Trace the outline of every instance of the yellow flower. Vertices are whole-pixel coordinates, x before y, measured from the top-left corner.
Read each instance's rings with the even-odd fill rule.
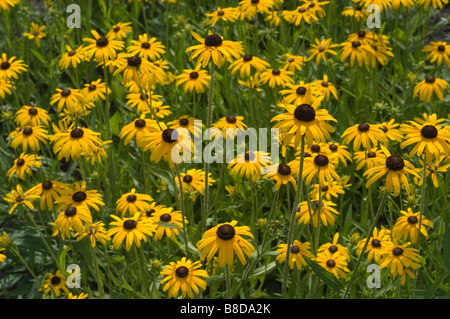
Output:
[[[90,212],[86,207],[82,206],[75,207],[71,206],[60,212],[54,224],[54,234],[61,233],[62,239],[70,238],[70,231],[73,230],[77,232],[83,231],[84,227],[83,223],[92,223],[92,217]]]
[[[149,210],[151,208],[149,202],[153,202],[153,198],[149,195],[136,193],[136,191],[134,188],[128,193],[124,194],[117,200],[116,205],[116,211],[121,213],[122,219],[128,212],[130,216],[134,216],[136,213]]]
[[[290,248],[290,258],[289,263],[290,269],[294,269],[294,264],[298,270],[300,270],[307,265],[305,258],[306,257],[310,259],[314,259],[314,255],[310,252],[311,246],[310,242],[303,243],[298,241],[299,240],[294,240],[294,241]],[[284,263],[286,259],[287,249],[287,244],[279,244],[275,253],[277,253],[276,261],[280,263]]]
[[[152,61],[159,59],[161,55],[166,53],[165,46],[154,37],[150,38],[146,33],[138,36],[138,41],[134,40],[131,40],[132,45],[127,48],[127,52],[131,53],[134,56],[138,56],[145,59]]]
[[[402,239],[405,241],[409,238],[412,243],[417,243],[418,239],[419,228],[420,216],[420,212],[413,212],[411,208],[408,208],[407,211],[400,210],[400,212],[403,216],[399,217],[396,222],[392,230],[394,238],[397,240]],[[433,227],[434,223],[422,215],[421,227],[420,231],[427,240],[428,238],[428,232],[424,226]]]
[[[89,237],[91,247],[95,248],[96,244],[96,240],[100,241],[103,245],[107,243],[105,242],[110,240],[110,236],[108,235],[103,222],[99,222],[91,223],[87,222],[84,226],[83,231],[79,232],[74,235],[77,239],[78,242],[87,236]]]
[[[211,80],[211,76],[207,72],[206,70],[200,70],[201,66],[199,63],[194,69],[189,69],[183,70],[182,74],[176,76],[176,80],[175,85],[183,85],[183,91],[187,93],[187,92],[191,92],[195,90],[195,92],[200,94],[205,92],[205,88],[209,88],[209,81]]]
[[[129,251],[134,243],[138,248],[141,247],[141,241],[147,242],[147,238],[146,235],[152,236],[155,231],[155,227],[153,223],[147,220],[139,220],[139,213],[136,213],[133,217],[129,218],[122,219],[114,215],[110,216],[115,220],[109,224],[113,227],[107,231],[107,236],[115,236],[112,240],[113,246],[115,248],[119,247],[125,239],[126,245],[126,250]]]
[[[173,211],[173,208],[169,207],[168,208],[162,209],[157,212],[153,213],[150,219],[154,222],[155,230],[154,239],[157,241],[162,239],[165,233],[172,241],[176,241],[176,237],[179,233],[179,229],[183,228],[183,214],[179,211]],[[168,227],[163,224],[158,223],[163,223],[172,225]],[[188,221],[184,217],[184,221],[187,225]]]
[[[0,60],[0,79],[10,80],[11,78],[18,79],[18,75],[24,71],[26,71],[28,67],[27,65],[23,63],[25,61],[21,60],[16,60],[16,57],[14,56],[9,59],[5,53],[3,53]]]
[[[79,65],[78,64],[85,60],[85,58],[83,50],[83,46],[80,46],[76,49],[72,49],[72,47],[68,45],[66,45],[66,50],[67,52],[63,54],[59,61],[59,65],[62,71],[63,70],[67,68],[71,65],[75,68]]]
[[[31,40],[34,39],[37,47],[40,48],[41,46],[40,39],[44,38],[46,35],[47,34],[43,31],[46,29],[46,26],[40,26],[37,24],[33,22],[31,24],[31,30],[32,31],[23,33],[23,35],[29,37],[27,38]]]
[[[233,75],[239,71],[240,79],[251,75],[251,70],[253,67],[258,74],[270,67],[269,63],[255,56],[246,53],[243,57],[236,60],[229,66],[229,70],[232,70],[231,73]]]
[[[390,234],[384,229],[379,230],[375,227],[373,231],[372,237],[370,238],[365,251],[368,252],[367,261],[369,264],[373,258],[378,263],[381,257],[381,254],[386,245],[390,242]],[[367,239],[366,237],[358,242],[357,246],[357,250],[356,254],[359,256],[361,253]]]
[[[40,142],[47,144],[48,135],[46,130],[41,126],[27,126],[18,130],[17,134],[11,142],[10,146],[15,149],[22,145],[23,152],[27,152],[28,148],[34,151],[40,151]]]
[[[20,153],[22,154],[14,161],[14,165],[8,170],[7,174],[9,181],[15,173],[19,179],[24,180],[26,178],[25,174],[32,176],[31,167],[35,168],[39,168],[43,164],[39,160],[43,159],[36,155],[29,155],[24,153]]]
[[[326,270],[331,273],[338,279],[341,277],[346,278],[347,274],[345,274],[351,271],[347,267],[348,263],[347,262],[346,256],[338,253],[332,253],[327,250],[317,253],[315,260],[320,266]]]
[[[65,294],[69,294],[69,291],[67,287],[67,283],[66,279],[59,269],[57,270],[55,274],[47,273],[45,277],[47,278],[44,281],[44,294],[46,295],[50,293],[54,293],[57,298],[60,294],[62,289]]]
[[[121,50],[125,46],[124,42],[117,40],[112,36],[101,37],[96,30],[91,30],[91,32],[95,39],[88,38],[84,38],[83,41],[90,43],[83,50],[86,56],[86,58],[90,60],[94,57],[94,60],[98,63],[104,63],[109,60],[113,59],[117,56],[116,50]]]
[[[39,198],[39,196],[30,194],[27,192],[24,193],[22,188],[21,186],[17,184],[16,189],[7,194],[4,200],[9,203],[12,203],[13,205],[9,211],[9,215],[10,214],[14,211],[14,209],[20,205],[24,205],[31,210],[34,210],[34,206],[33,206],[32,202],[35,199]]]
[[[433,42],[432,41],[430,45],[424,47],[422,51],[425,52],[429,52],[429,53],[426,59],[433,63],[437,61],[437,65],[441,67],[443,60],[449,68],[450,66],[450,45],[445,42],[441,41],[437,42]]]
[[[119,22],[117,24],[113,25],[111,30],[107,33],[107,37],[114,37],[118,40],[123,40],[121,39],[127,38],[128,34],[132,32],[131,22],[125,22],[127,23]]]
[[[443,91],[449,87],[449,84],[444,80],[435,77],[430,75],[425,78],[425,79],[415,86],[413,94],[413,97],[419,96],[419,100],[422,101],[430,102],[433,95],[433,93],[440,99],[438,100],[444,101]]]
[[[215,12],[205,14],[205,15],[210,18],[205,22],[205,25],[209,26],[213,26],[220,20],[233,22],[237,20],[238,18],[238,12],[235,7],[234,9],[233,7],[222,8],[218,6]]]
[[[319,65],[322,60],[326,60],[326,54],[337,55],[337,51],[331,50],[339,45],[337,44],[331,44],[332,39],[330,38],[328,39],[320,39],[322,40],[317,39],[315,40],[315,44],[311,44],[311,48],[307,51],[311,54],[308,60],[316,59],[315,60],[316,65]]]

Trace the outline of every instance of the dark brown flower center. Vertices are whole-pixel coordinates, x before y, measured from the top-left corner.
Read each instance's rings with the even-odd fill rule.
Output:
[[[362,11],[362,6],[356,6],[355,9],[357,11]]]
[[[281,72],[279,69],[274,69],[273,68],[272,73],[274,76],[278,76],[282,73]]]
[[[0,65],[0,69],[5,70],[9,69],[11,65],[9,62],[5,61],[4,63],[3,61]]]
[[[197,79],[199,77],[199,73],[195,71],[194,71],[192,72],[191,72],[189,76],[190,76],[191,79]]]
[[[26,128],[23,130],[23,134],[27,136],[32,135],[33,131],[33,129],[31,128]]]
[[[236,232],[233,226],[228,224],[224,224],[219,227],[218,228],[216,233],[218,237],[219,238],[226,241],[231,239],[235,237]]]
[[[76,128],[72,130],[70,134],[72,138],[82,138],[84,134],[84,131],[83,130],[79,128]]]
[[[189,184],[193,181],[193,179],[191,175],[185,175],[183,178],[183,182]]]
[[[370,129],[370,125],[367,123],[362,123],[358,125],[358,131],[362,132],[366,132]]]
[[[289,58],[287,61],[291,63],[295,61],[295,59],[293,58]]]
[[[417,224],[419,221],[417,217],[415,216],[409,216],[407,219],[408,223],[411,224]]]
[[[243,60],[246,62],[248,62],[252,60],[253,58],[253,56],[249,54],[245,54],[247,55],[244,55]]]
[[[297,95],[305,95],[307,91],[307,89],[305,87],[301,86],[297,88],[296,91]]]
[[[150,209],[150,210],[146,212],[146,216],[149,217],[151,217],[155,212],[155,210],[154,209]]]
[[[149,42],[145,42],[141,44],[141,48],[146,49],[150,49],[151,45]]]
[[[38,111],[37,109],[32,107],[33,108],[29,108],[28,112],[30,116],[31,115],[32,116],[37,115]]]
[[[71,94],[71,90],[69,89],[65,89],[61,91],[61,95],[64,97],[66,97],[70,95]]]
[[[361,43],[358,41],[354,41],[353,43],[352,41],[352,46],[353,48],[357,48],[361,46]]]
[[[179,124],[182,126],[187,126],[189,124],[189,120],[187,118],[183,118],[179,120]]]
[[[322,81],[321,83],[322,87],[323,87],[327,88],[329,85],[329,83],[325,81]]]
[[[253,161],[255,158],[255,154],[252,152],[246,152],[244,156],[245,160],[245,161],[249,162],[247,161]]]
[[[392,251],[393,255],[395,256],[399,256],[403,254],[403,249],[399,247],[395,247]]]
[[[137,67],[142,64],[142,59],[138,56],[132,56],[134,57],[130,57],[127,62],[129,66],[133,67]]]
[[[53,187],[53,183],[50,181],[46,181],[42,183],[42,187],[44,190],[48,190],[52,188]]]
[[[429,83],[434,83],[436,79],[435,78],[434,76],[427,76],[425,79],[426,82]]]
[[[373,239],[371,243],[372,246],[375,247],[381,247],[381,243],[380,240],[376,239]]]
[[[338,247],[336,245],[332,245],[328,248],[329,252],[334,253],[338,251]]]
[[[278,173],[281,175],[286,176],[291,174],[291,170],[290,166],[286,165],[288,164],[281,163],[280,165],[279,163],[278,169]]]
[[[143,119],[139,119],[135,121],[135,127],[142,128],[146,126],[146,121]]]
[[[149,97],[150,96],[144,93],[142,93],[140,94],[140,98],[143,102],[144,101],[148,100]]]
[[[398,171],[403,169],[405,165],[404,161],[400,156],[392,155],[393,156],[389,156],[386,160],[386,166],[389,170],[394,171]]]
[[[218,16],[222,16],[226,13],[222,10],[219,10],[217,13]]]
[[[96,45],[99,47],[106,47],[109,43],[108,39],[104,37],[102,37],[96,40]]]
[[[438,131],[435,126],[431,125],[426,125],[422,127],[421,131],[421,135],[426,138],[433,139],[437,137],[438,133]]]
[[[325,51],[326,48],[323,46],[319,46],[318,50],[320,51],[318,52],[322,52]]]
[[[321,188],[322,193],[323,192],[327,192],[329,190],[329,186],[325,185]]]
[[[212,35],[208,35],[205,39],[204,44],[209,47],[216,47],[222,45],[223,41],[221,37],[222,36],[220,36],[216,34],[210,34]]]
[[[328,165],[329,161],[328,157],[324,155],[317,155],[314,159],[314,163],[318,166],[322,167]]]
[[[74,50],[72,50],[68,52],[68,56],[71,57],[75,55],[76,53],[76,51]]]
[[[85,201],[87,197],[87,194],[85,192],[81,191],[79,191],[75,192],[72,196],[72,198],[75,202],[79,203]]]
[[[368,158],[372,158],[376,157],[376,153],[374,152],[369,152],[368,154]]]
[[[24,201],[24,198],[21,196],[17,196],[16,198],[16,202],[19,203]]]
[[[383,131],[385,133],[389,132],[388,131],[388,128],[385,126],[380,126],[379,129]]]
[[[309,104],[302,104],[298,106],[297,106],[294,112],[294,117],[298,120],[304,122],[309,122],[314,121],[316,113],[313,107]]]
[[[166,213],[164,215],[163,213],[160,217],[160,221],[165,222],[170,222],[171,220],[171,215]]]
[[[16,166],[20,166],[19,167],[24,165],[25,164],[25,160],[20,158],[20,159],[17,160],[16,165]]]
[[[336,152],[338,150],[338,146],[334,144],[330,144],[329,147],[329,148],[332,152]]]
[[[165,129],[162,133],[162,138],[165,142],[170,143],[174,143],[172,142],[178,141],[179,136],[177,131],[173,129]]]
[[[62,279],[56,276],[55,276],[53,277],[52,277],[50,281],[53,286],[58,286],[56,285],[60,284],[61,280]]]
[[[257,4],[259,3],[259,0],[251,0],[251,3],[256,5]]]
[[[366,32],[362,30],[358,32],[358,37],[361,38],[365,38],[366,36]]]
[[[96,85],[90,85],[88,89],[90,90],[88,91],[94,91],[98,88],[97,87]]]
[[[326,262],[327,267],[332,268],[334,268],[336,265],[335,261],[331,259]]]
[[[321,149],[319,145],[315,144],[316,145],[311,146],[311,151],[314,153],[319,153]]]
[[[439,52],[444,52],[446,49],[444,45],[439,45],[437,48]]]
[[[231,115],[230,115],[226,117],[226,121],[231,124],[235,124],[237,120],[235,116]]]
[[[126,200],[128,201],[126,202],[132,203],[136,202],[137,198],[137,196],[135,195],[130,195],[128,196],[127,196]]]
[[[298,10],[299,13],[304,13],[308,10],[306,8],[302,7],[301,6]]]
[[[189,274],[189,269],[187,267],[183,266],[179,267],[175,270],[175,272],[176,276],[180,278],[184,278],[188,276]]]
[[[77,208],[73,207],[70,207],[66,209],[65,212],[65,216],[70,217],[71,217],[75,216],[77,212]]]
[[[290,252],[293,254],[298,254],[300,252],[300,248],[296,245],[292,245],[290,249]]]
[[[118,31],[119,33],[120,27],[119,26],[115,26],[117,27],[113,28],[113,31],[117,33]]]
[[[131,230],[137,227],[137,222],[134,220],[130,220],[132,219],[124,221],[123,225],[123,229],[124,228],[128,230]]]

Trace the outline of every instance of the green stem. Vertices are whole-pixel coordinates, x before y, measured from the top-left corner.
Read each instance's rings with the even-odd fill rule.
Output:
[[[97,280],[97,284],[100,298],[102,299],[104,298],[104,294],[103,283],[100,277],[100,273],[99,269],[95,252],[94,247],[93,247],[90,245],[89,245],[90,247],[93,263],[95,271],[95,275]]]
[[[20,254],[16,248],[12,247],[10,247],[10,250],[13,254],[26,268],[35,280],[38,280],[37,276],[34,273],[26,262]]]
[[[225,267],[226,286],[226,294],[228,299],[231,299],[232,295],[232,285],[231,278],[230,274],[229,265],[226,264]]]
[[[47,242],[41,231],[39,229],[32,215],[29,211],[27,211],[27,215],[28,215],[30,220],[34,226],[35,228],[35,229],[41,238],[49,253],[56,265],[59,265],[58,261],[53,252],[53,251]]]
[[[175,164],[175,172],[177,176],[178,180],[180,197],[180,209],[182,214],[183,232],[184,239],[185,243],[185,254],[187,259],[189,259],[188,239],[187,232],[186,220],[184,202],[184,198],[183,185],[181,177],[178,166],[179,165]]]

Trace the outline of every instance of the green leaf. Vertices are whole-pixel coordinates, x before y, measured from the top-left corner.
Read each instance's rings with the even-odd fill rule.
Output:
[[[276,261],[273,261],[269,263],[269,264],[261,266],[255,269],[252,273],[250,277],[252,278],[267,274],[276,268]]]
[[[33,53],[33,54],[42,64],[47,65],[48,63],[48,62],[41,54],[36,51],[32,49],[29,50]]]
[[[150,169],[151,173],[162,179],[167,185],[168,189],[173,196],[177,196],[178,192],[177,189],[176,184],[171,173],[169,171],[153,166],[146,164],[146,166]]]
[[[328,285],[334,289],[337,290],[343,290],[344,286],[343,283],[338,280],[331,274],[325,270],[315,262],[308,259],[306,259],[306,260],[308,264],[315,273],[320,278]]]
[[[176,229],[180,229],[182,228],[172,223],[164,222],[157,222],[155,223],[159,225],[159,226],[164,227]]]
[[[119,123],[121,122],[122,118],[120,113],[118,112],[117,112],[111,117],[110,122],[111,130],[112,134],[120,135],[120,127]]]
[[[65,247],[61,253],[59,254],[58,259],[58,264],[61,271],[67,278],[68,276],[68,274],[66,270],[66,265],[65,260],[68,250],[69,252],[70,247]]]

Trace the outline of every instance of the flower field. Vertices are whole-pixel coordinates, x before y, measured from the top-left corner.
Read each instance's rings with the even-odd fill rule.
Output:
[[[450,297],[450,88],[450,0],[108,0],[54,1],[0,0],[0,299],[441,299]]]

